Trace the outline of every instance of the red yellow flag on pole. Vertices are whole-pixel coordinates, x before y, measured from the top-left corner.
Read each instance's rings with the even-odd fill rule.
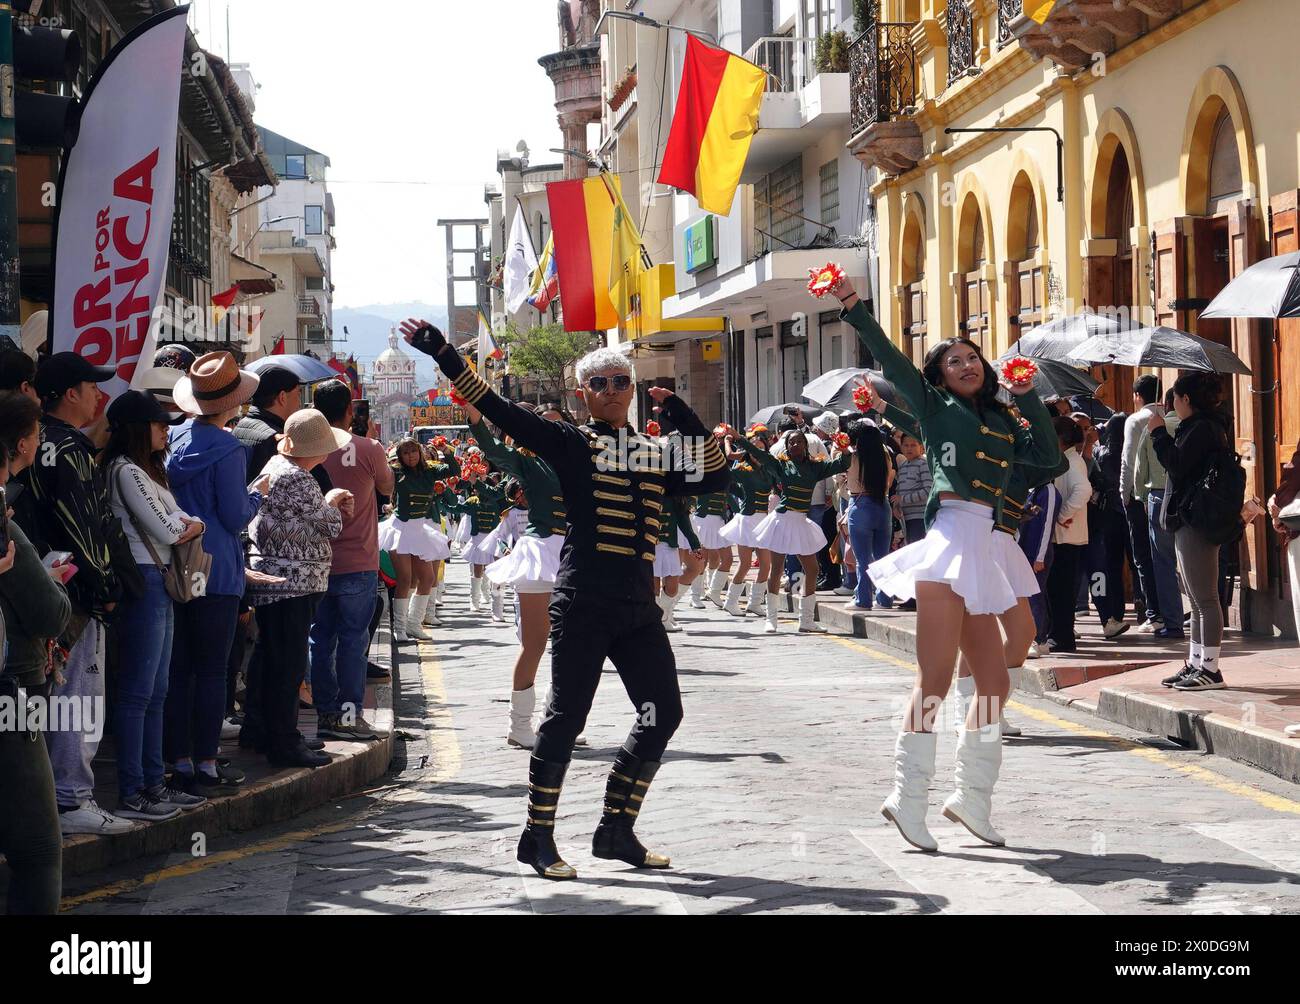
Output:
[[[768,74],[759,67],[727,51],[708,46],[692,35],[688,38],[684,69],[678,100],[658,182],[693,194],[703,210],[729,216],[757,124]]]
[[[554,241],[554,252],[562,295],[564,327],[568,331],[610,330],[619,324],[619,316],[610,295],[611,261],[614,255],[613,228],[616,207],[604,177],[552,183],[546,186]],[[611,179],[617,191],[617,179]]]

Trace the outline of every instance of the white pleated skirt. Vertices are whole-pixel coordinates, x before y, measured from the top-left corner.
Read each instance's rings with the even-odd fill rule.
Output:
[[[394,516],[379,525],[378,543],[381,550],[394,554],[408,555],[426,561],[438,561],[447,559],[450,555],[449,539],[434,527],[433,522],[427,519],[401,520]]]
[[[653,568],[653,576],[657,578],[675,577],[682,574],[683,568],[679,550],[664,542],[660,542],[656,544]]]
[[[472,564],[484,566],[492,564],[497,558],[497,552],[499,537],[489,533],[474,533],[470,539],[461,556],[463,560]]]
[[[728,548],[731,544],[720,535],[725,523],[724,519],[720,516],[710,515],[702,517],[692,516],[692,525],[700,540],[702,548],[713,550]]]
[[[975,503],[963,502],[944,502],[924,539],[894,552],[870,565],[867,571],[876,589],[903,602],[916,599],[916,583],[921,582],[945,583],[964,600],[967,612],[973,615],[1003,614],[1017,605],[1020,595],[1010,576],[1011,567],[1002,538],[1018,550],[1010,536],[994,530],[992,509]],[[1021,588],[1025,585],[1016,574]]]
[[[462,516],[450,538],[453,542],[464,545],[469,543],[473,536],[473,522],[469,515]]]
[[[1017,598],[1026,598],[1038,595],[1041,590],[1031,564],[1015,537],[1004,532],[995,532],[994,537],[994,553]]]
[[[526,593],[548,592],[553,589],[560,563],[560,557],[565,537],[557,533],[545,538],[524,535],[516,541],[510,553],[489,565],[486,571],[487,578],[497,585],[511,585],[517,592]]]
[[[783,555],[815,555],[828,545],[826,537],[820,526],[811,521],[803,512],[771,512],[757,527],[755,533],[756,546]]]
[[[768,514],[764,512],[751,515],[735,515],[720,531],[720,535],[726,543],[749,548],[760,548],[764,546],[758,543],[756,535],[758,527],[768,518]]]

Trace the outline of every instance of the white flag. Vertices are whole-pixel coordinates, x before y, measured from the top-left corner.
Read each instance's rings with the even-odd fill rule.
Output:
[[[77,351],[95,365],[114,367],[118,377],[102,386],[111,400],[138,380],[151,365],[156,335],[153,314],[163,288],[168,265],[176,176],[176,147],[187,8],[182,6],[160,14],[136,28],[103,62],[82,100],[79,138],[64,159],[57,200],[55,278],[51,318],[53,351]]]
[[[517,206],[504,263],[504,291],[507,310],[512,314],[518,312],[525,302],[530,292],[531,276],[538,268],[538,260],[527,228],[523,208]]]

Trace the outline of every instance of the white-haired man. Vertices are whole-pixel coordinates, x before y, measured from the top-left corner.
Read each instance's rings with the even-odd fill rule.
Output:
[[[433,358],[466,400],[517,442],[549,463],[559,479],[569,522],[551,606],[552,693],[530,762],[528,819],[516,856],[547,879],[575,879],[576,873],[559,855],[554,838],[557,803],[575,740],[584,727],[606,658],[613,662],[639,715],[608,777],[603,816],[593,837],[593,855],[648,868],[668,867],[669,858],[646,851],[632,829],[666,746],[683,716],[675,662],[652,586],[653,560],[666,496],[699,495],[725,489],[729,482],[729,468],[718,444],[691,409],[667,389],[655,388],[648,392],[686,441],[689,464],[669,463],[663,442],[639,435],[627,422],[636,386],[631,364],[623,353],[603,348],[583,358],[577,366],[578,392],[592,417],[583,427],[549,421],[497,396],[449,345],[442,333],[425,321],[408,320],[401,327],[408,343]]]

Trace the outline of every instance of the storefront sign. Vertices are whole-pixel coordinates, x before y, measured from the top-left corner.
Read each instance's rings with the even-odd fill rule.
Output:
[[[715,216],[709,215],[686,229],[684,235],[686,271],[691,274],[716,265],[717,259],[715,247]]]

